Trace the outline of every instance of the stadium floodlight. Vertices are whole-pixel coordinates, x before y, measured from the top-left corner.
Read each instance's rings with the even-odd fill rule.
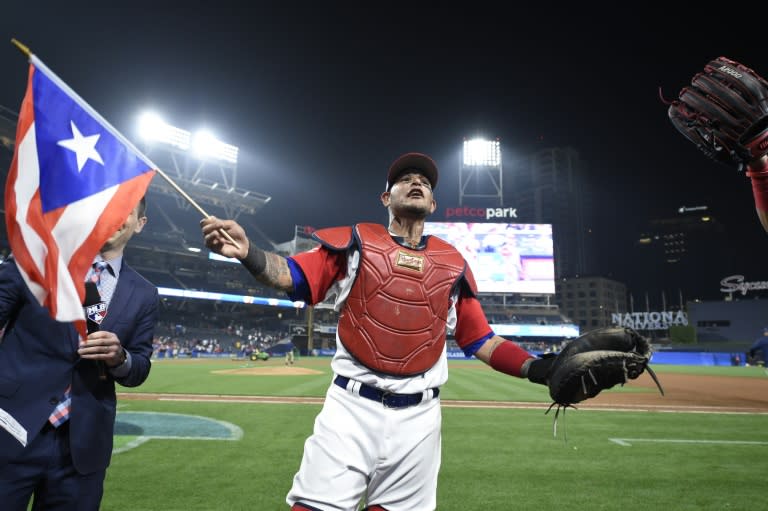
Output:
[[[174,127],[164,122],[158,114],[152,112],[148,112],[141,115],[139,119],[139,133],[142,138],[148,141],[159,142],[173,146],[183,150],[190,149],[190,144],[191,136],[190,132]]]
[[[493,141],[477,138],[478,139],[465,140],[463,150],[463,165],[469,167],[482,166],[497,167],[501,167],[501,159],[500,142],[497,140]]]
[[[219,140],[209,132],[204,129],[195,133],[193,140],[193,150],[198,157],[203,158],[210,158],[222,160],[236,165],[239,151],[238,147],[225,143]]]

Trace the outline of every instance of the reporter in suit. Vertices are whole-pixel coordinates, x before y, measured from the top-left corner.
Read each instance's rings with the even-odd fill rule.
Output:
[[[0,326],[7,325],[0,344],[0,504],[1,509],[8,511],[25,511],[33,496],[33,510],[98,510],[101,501],[106,470],[111,458],[116,410],[115,382],[127,387],[139,386],[148,378],[158,306],[158,289],[123,262],[123,252],[131,237],[142,230],[147,220],[145,199],[143,197],[121,227],[103,246],[97,260],[110,264],[101,274],[100,299],[107,303],[107,312],[98,331],[89,334],[87,343],[80,344],[74,325],[54,321],[28,290],[12,257],[0,265]]]

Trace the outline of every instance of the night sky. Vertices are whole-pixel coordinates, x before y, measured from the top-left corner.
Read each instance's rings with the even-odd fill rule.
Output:
[[[458,204],[458,170],[462,139],[478,135],[500,139],[505,158],[551,146],[571,146],[580,152],[593,186],[587,208],[596,208],[599,220],[595,228],[609,274],[613,262],[630,255],[620,233],[635,232],[649,216],[674,212],[680,206],[708,205],[728,230],[749,280],[768,280],[764,263],[768,240],[756,217],[748,179],[733,169],[709,160],[671,126],[658,89],[671,100],[709,60],[724,55],[768,75],[764,34],[728,23],[727,13],[706,17],[647,8],[648,12],[632,12],[629,6],[607,11],[549,5],[539,9],[508,6],[505,13],[484,2],[462,7],[365,6],[361,3],[329,7],[260,3],[247,8],[217,2],[204,6],[191,1],[172,8],[134,1],[128,9],[69,2],[48,8],[4,6],[0,21],[1,105],[17,111],[26,86],[27,69],[24,57],[9,43],[12,36],[20,40],[129,139],[137,140],[136,122],[139,112],[152,107],[169,123],[191,131],[205,125],[222,140],[240,147],[239,185],[274,197],[254,221],[276,242],[291,238],[294,225],[330,226],[360,221],[385,221],[386,215],[378,200],[389,163],[403,151],[422,151],[434,156],[442,172],[436,195],[439,208]]]

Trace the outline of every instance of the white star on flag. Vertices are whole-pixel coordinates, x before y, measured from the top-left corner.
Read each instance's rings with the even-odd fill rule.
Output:
[[[74,152],[76,156],[78,171],[81,172],[86,162],[90,159],[104,165],[104,163],[99,153],[96,151],[95,146],[100,137],[100,134],[93,135],[84,137],[78,129],[74,122],[70,120],[73,135],[72,139],[61,140],[56,144]]]

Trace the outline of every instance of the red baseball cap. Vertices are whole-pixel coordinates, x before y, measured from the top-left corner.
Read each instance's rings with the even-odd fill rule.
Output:
[[[402,155],[395,160],[390,167],[388,172],[386,192],[388,191],[400,175],[406,171],[415,171],[424,175],[430,182],[433,191],[437,185],[438,177],[438,170],[436,164],[433,159],[423,153],[411,152]]]

